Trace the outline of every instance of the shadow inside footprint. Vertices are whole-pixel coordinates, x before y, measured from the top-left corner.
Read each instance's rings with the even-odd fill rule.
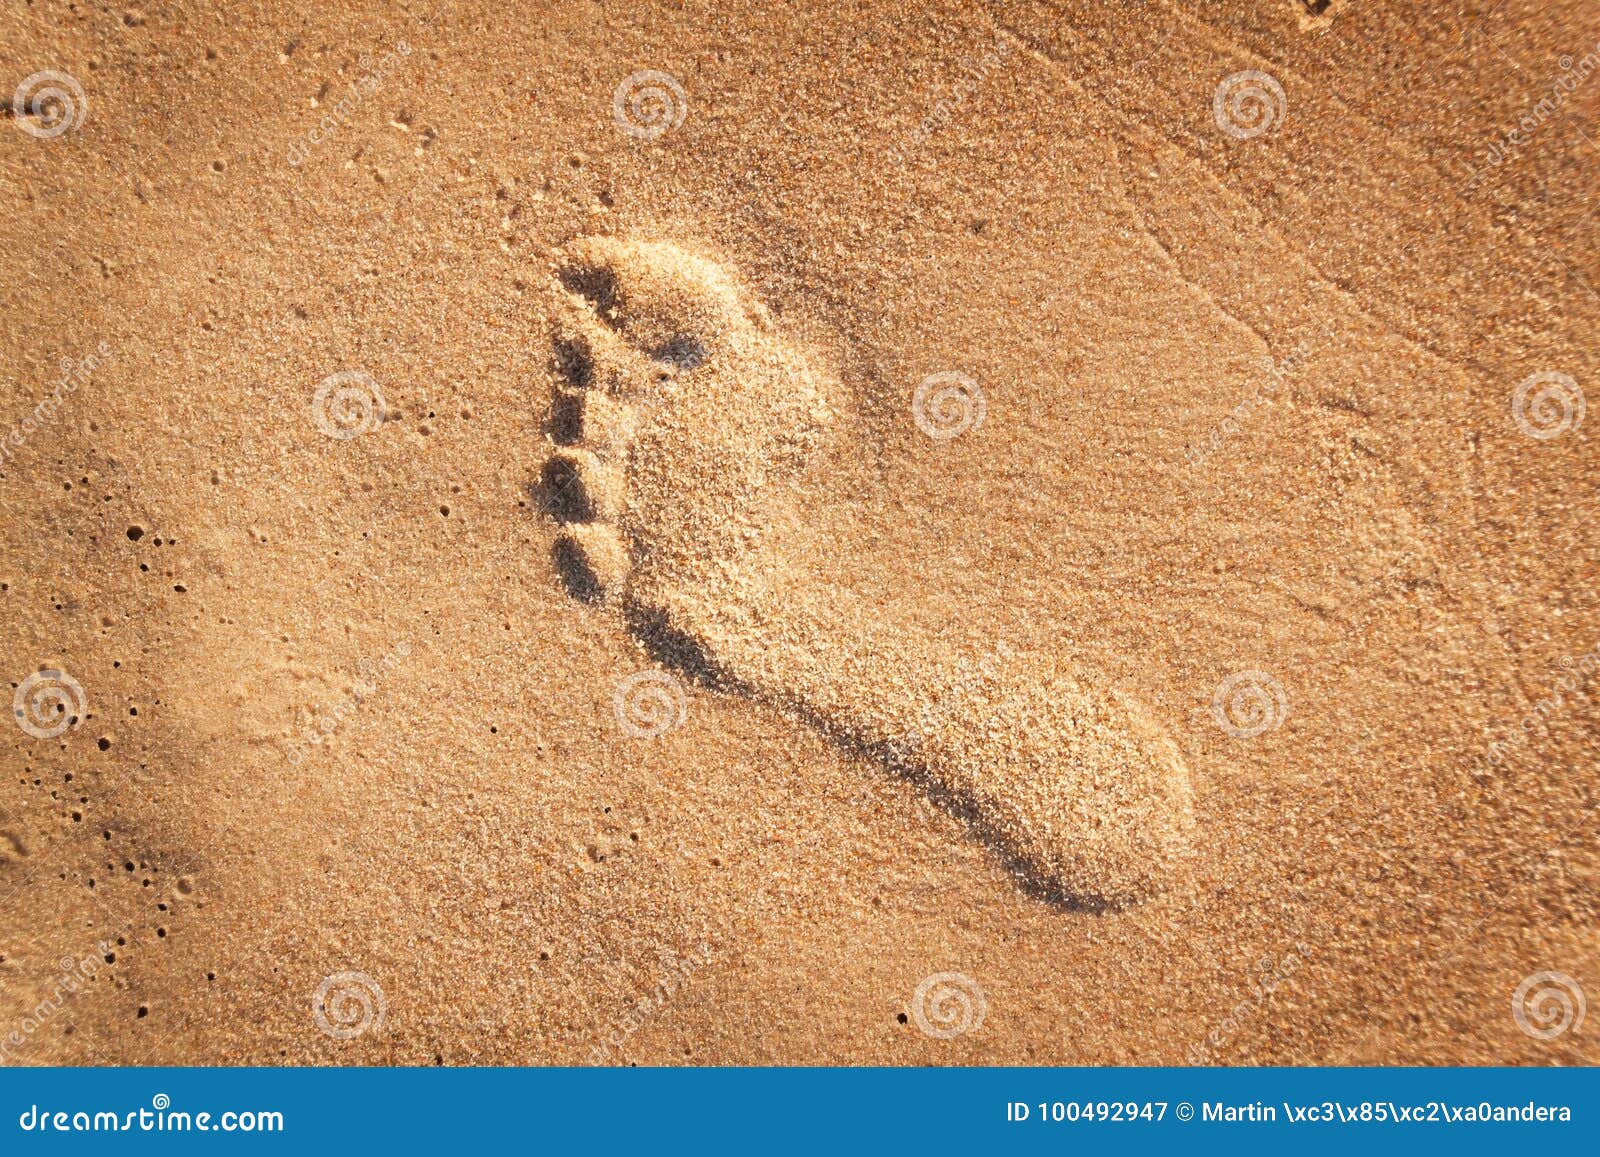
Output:
[[[555,341],[553,347],[554,360],[559,373],[576,388],[583,389],[591,388],[594,377],[593,355],[584,343],[576,339],[563,338]]]
[[[984,816],[983,809],[976,798],[948,787],[919,760],[915,742],[869,742],[795,700],[779,702],[737,679],[718,665],[695,639],[670,626],[662,614],[631,606],[626,611],[628,627],[654,661],[711,690],[761,700],[814,728],[847,756],[872,762],[915,786],[935,805],[957,820],[975,840],[990,849],[1024,893],[1060,911],[1102,913],[1126,906],[1091,895],[1073,895],[1008,846],[1008,842]]]
[[[574,540],[560,539],[555,544],[553,550],[553,562],[558,575],[570,596],[582,602],[591,604],[601,602],[605,594],[603,584],[580,547]]]
[[[650,356],[679,370],[691,370],[704,363],[708,355],[707,347],[701,340],[689,334],[675,334],[660,346],[650,351]]]
[[[1130,905],[1090,895],[1068,893],[1057,881],[1042,873],[1023,856],[1013,851],[1005,837],[984,816],[983,809],[975,797],[948,787],[916,760],[914,752],[897,743],[870,744],[844,733],[825,729],[825,733],[843,750],[879,763],[892,773],[908,781],[923,793],[930,802],[958,821],[975,841],[987,847],[1014,880],[1023,893],[1058,910],[1098,914],[1119,910]]]
[[[558,395],[553,399],[544,430],[555,445],[570,446],[579,444],[582,438],[584,409],[581,397],[570,395]]]
[[[720,692],[753,695],[755,690],[741,683],[719,667],[696,640],[668,624],[663,614],[630,604],[626,612],[629,629],[656,663],[675,670],[697,684]]]
[[[616,276],[609,269],[594,267],[568,267],[560,271],[558,275],[561,284],[570,291],[579,295],[590,303],[599,319],[612,328],[618,327],[615,312],[619,299]]]
[[[582,523],[591,521],[596,515],[593,498],[585,486],[576,466],[571,460],[555,456],[547,461],[541,471],[540,480],[534,490],[534,498],[545,513],[562,523]]]

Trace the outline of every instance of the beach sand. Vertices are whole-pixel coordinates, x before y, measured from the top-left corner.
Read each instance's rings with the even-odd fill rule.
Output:
[[[16,1064],[1573,1064],[1600,1060],[1584,993],[1600,993],[1598,418],[1582,412],[1600,380],[1600,9],[1581,3],[1234,3],[486,4],[83,7],[39,1],[0,16],[0,183],[0,370],[0,670],[21,713],[0,739],[0,1056]]]

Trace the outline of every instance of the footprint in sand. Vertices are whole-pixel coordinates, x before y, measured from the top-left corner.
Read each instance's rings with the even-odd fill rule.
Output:
[[[723,267],[671,244],[592,238],[572,244],[559,258],[550,456],[542,473],[547,508],[561,525],[555,564],[575,597],[618,606],[634,632],[668,662],[722,689],[795,711],[847,747],[910,778],[999,853],[1030,890],[1062,903],[1105,908],[1151,895],[1182,859],[1192,822],[1188,773],[1175,747],[1135,704],[1050,659],[999,651],[976,663],[891,624],[877,606],[835,585],[807,584],[805,560],[828,548],[813,507],[827,467],[835,383],[777,333],[769,316]]]

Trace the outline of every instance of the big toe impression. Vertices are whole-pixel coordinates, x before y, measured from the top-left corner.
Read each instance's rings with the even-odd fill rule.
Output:
[[[566,289],[588,301],[601,321],[626,335],[631,344],[665,364],[691,370],[707,358],[712,347],[725,341],[749,321],[738,287],[719,266],[672,243],[593,237],[573,242],[563,253],[556,275]]]

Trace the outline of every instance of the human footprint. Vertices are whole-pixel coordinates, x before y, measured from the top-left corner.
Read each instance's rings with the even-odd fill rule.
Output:
[[[718,686],[793,710],[853,750],[906,776],[967,823],[1033,889],[1057,901],[1098,908],[1134,902],[1156,891],[1184,854],[1192,825],[1190,777],[1174,745],[1135,703],[1060,663],[999,652],[977,661],[888,625],[870,603],[836,586],[807,591],[797,560],[822,546],[802,516],[800,478],[824,464],[836,385],[777,332],[768,314],[723,267],[674,245],[594,237],[574,243],[560,256],[550,454],[542,472],[549,510],[561,525],[555,561],[574,596],[620,606],[631,628],[672,661]]]

